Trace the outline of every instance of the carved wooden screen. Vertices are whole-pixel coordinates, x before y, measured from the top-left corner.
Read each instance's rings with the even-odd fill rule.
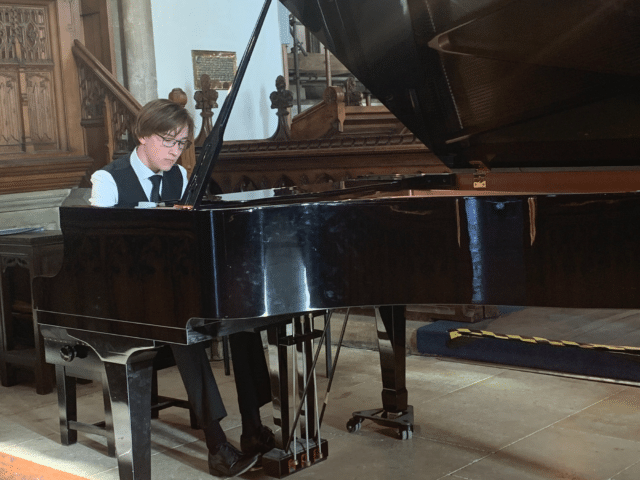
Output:
[[[0,4],[0,154],[21,153],[33,153],[39,150],[58,149],[56,110],[54,106],[55,93],[54,80],[54,63],[52,55],[49,9],[42,1],[31,5],[26,4],[16,5]]]

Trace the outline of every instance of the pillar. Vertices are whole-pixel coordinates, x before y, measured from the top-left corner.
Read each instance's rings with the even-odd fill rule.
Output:
[[[151,0],[122,0],[121,7],[122,16],[121,20],[126,58],[122,60],[125,68],[125,77],[128,89],[137,100],[143,105],[149,101],[158,98],[157,73],[156,68],[151,6]]]

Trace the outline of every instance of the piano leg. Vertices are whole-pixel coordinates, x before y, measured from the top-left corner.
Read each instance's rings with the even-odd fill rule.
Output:
[[[375,308],[376,316],[376,322],[383,388],[382,393],[382,408],[354,412],[347,424],[348,432],[354,432],[360,429],[361,423],[366,419],[371,420],[379,424],[398,429],[401,439],[407,439],[412,437],[413,429],[413,407],[408,404],[408,393],[406,387],[406,327],[405,306],[384,306]]]
[[[376,308],[376,324],[383,385],[382,397],[383,407],[387,412],[395,413],[407,410],[408,394],[406,387],[406,322],[404,306],[385,306]]]
[[[71,445],[77,443],[77,430],[70,427],[72,422],[77,422],[76,377],[66,375],[65,367],[60,365],[56,365],[56,379],[61,437],[61,443],[64,445]]]
[[[156,351],[149,351],[133,355],[126,364],[104,362],[110,397],[116,450],[120,480],[145,480],[151,478],[151,450],[150,445],[151,423],[151,391],[153,372],[153,357]]]

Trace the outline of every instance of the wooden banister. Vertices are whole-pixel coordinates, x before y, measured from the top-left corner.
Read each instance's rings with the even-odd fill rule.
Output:
[[[87,130],[87,149],[90,155],[98,161],[98,168],[108,163],[115,157],[129,151],[134,147],[135,143],[131,129],[136,116],[142,106],[125,87],[120,84],[115,76],[79,41],[75,40],[72,49],[76,62],[79,76],[81,103],[81,125]]]
[[[117,97],[129,112],[135,115],[141,109],[141,105],[125,87],[121,85],[117,79],[80,41],[76,39],[72,48],[72,51],[77,61],[84,63],[90,69],[100,82],[113,96]]]
[[[132,130],[135,119],[142,106],[133,96],[101,62],[79,41],[75,40],[72,50],[78,69],[82,112],[81,125],[85,128],[87,140],[87,150],[90,156],[96,160],[94,169],[99,169],[114,159],[131,151],[135,147],[136,143]],[[182,156],[179,161],[190,173],[195,162],[195,151],[192,145]],[[186,102],[186,95],[183,102],[176,102],[183,106]],[[175,101],[170,93],[169,98]]]

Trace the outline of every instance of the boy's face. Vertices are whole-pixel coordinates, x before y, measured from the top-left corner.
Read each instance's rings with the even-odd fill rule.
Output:
[[[160,171],[168,171],[174,166],[188,142],[188,127],[186,126],[179,130],[160,135],[156,134],[139,139],[140,146],[138,146],[137,153],[142,163],[156,173]]]

